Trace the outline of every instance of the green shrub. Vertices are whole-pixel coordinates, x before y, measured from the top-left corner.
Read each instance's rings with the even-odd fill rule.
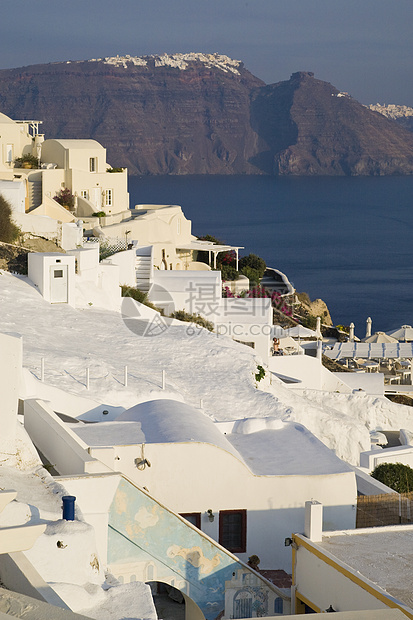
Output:
[[[124,168],[120,167],[114,167],[112,168],[108,168],[107,167],[106,172],[111,173],[116,173],[123,172]]]
[[[15,225],[12,219],[12,208],[8,201],[0,194],[0,241],[8,243],[13,243],[18,237],[20,233],[20,229]]]
[[[257,371],[255,375],[255,378],[257,382],[259,382],[264,378],[266,373],[264,368],[260,365],[257,366]]]
[[[162,315],[164,314],[163,310],[157,307],[148,300],[148,293],[144,292],[137,288],[131,287],[127,285],[121,285],[121,293],[122,297],[130,297],[134,299],[134,300],[147,306],[158,312]]]
[[[407,465],[400,463],[382,463],[375,468],[371,475],[371,476],[399,493],[407,493],[413,490],[413,469]]]
[[[262,278],[266,269],[266,264],[264,260],[260,257],[254,254],[249,254],[248,256],[242,257],[239,261],[239,268],[243,274],[244,273],[243,269],[248,267],[258,273],[258,281]]]
[[[92,217],[106,217],[106,213],[103,211],[100,211],[92,213]]]
[[[236,268],[229,265],[223,264],[218,268],[221,272],[221,276],[223,281],[230,281],[237,280],[239,277],[239,272],[235,269]]]
[[[211,332],[213,331],[214,327],[213,323],[209,321],[200,315],[198,314],[190,314],[183,310],[179,310],[171,313],[170,317],[186,322],[194,323],[206,329]]]
[[[259,286],[260,280],[262,276],[261,276],[259,271],[249,266],[245,266],[241,269],[241,273],[249,279],[250,283],[250,288],[251,288]]]

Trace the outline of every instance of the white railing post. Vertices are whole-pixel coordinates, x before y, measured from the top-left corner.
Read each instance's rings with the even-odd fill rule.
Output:
[[[90,384],[90,370],[88,366],[86,369],[86,389],[89,390]]]
[[[162,370],[162,390],[165,390],[166,384],[166,375],[165,370]]]
[[[44,357],[42,357],[41,360],[41,382],[44,382],[45,368],[44,361]]]

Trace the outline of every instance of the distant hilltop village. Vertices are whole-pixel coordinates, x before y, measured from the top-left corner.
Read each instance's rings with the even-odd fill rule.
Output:
[[[402,117],[413,117],[413,108],[404,105],[386,104],[378,104],[372,104],[366,107],[370,109],[378,112],[389,118],[396,119]]]
[[[43,132],[59,139],[94,139],[106,148],[109,160],[117,167],[127,167],[131,175],[251,174],[256,175],[394,175],[413,174],[413,134],[401,125],[401,118],[396,122],[359,103],[342,90],[316,78],[311,71],[297,71],[287,80],[268,85],[248,71],[242,62],[220,54],[189,53],[141,56],[124,55],[88,60],[45,64],[0,71],[0,89],[3,113],[12,118],[44,118]]]
[[[186,54],[174,54],[152,55],[139,57],[127,55],[92,59],[88,62],[102,62],[109,65],[126,68],[131,64],[135,66],[148,66],[148,64],[153,63],[155,67],[167,66],[184,70],[188,69],[190,63],[197,62],[201,63],[210,68],[217,68],[225,72],[230,71],[237,75],[241,74],[238,68],[242,65],[242,61],[234,60],[225,55],[215,54],[190,53]],[[68,61],[69,64],[74,61]]]
[[[413,108],[403,105],[387,104],[380,104],[378,103],[367,106],[371,110],[378,112],[388,118],[394,120],[407,129],[413,132]]]

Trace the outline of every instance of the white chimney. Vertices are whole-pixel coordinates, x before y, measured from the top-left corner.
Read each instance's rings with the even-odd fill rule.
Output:
[[[372,320],[369,316],[366,321],[366,338],[370,337],[371,335],[372,324]]]
[[[350,342],[354,342],[354,336],[355,326],[353,322],[350,323],[349,340]]]
[[[319,502],[315,500],[305,502],[305,520],[304,535],[312,541],[315,542],[322,542],[322,532],[323,510],[323,505]]]

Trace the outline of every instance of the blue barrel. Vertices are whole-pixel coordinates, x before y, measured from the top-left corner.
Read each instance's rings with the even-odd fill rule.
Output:
[[[74,496],[64,496],[62,497],[63,505],[63,519],[73,521],[75,518],[75,503],[76,497]]]

